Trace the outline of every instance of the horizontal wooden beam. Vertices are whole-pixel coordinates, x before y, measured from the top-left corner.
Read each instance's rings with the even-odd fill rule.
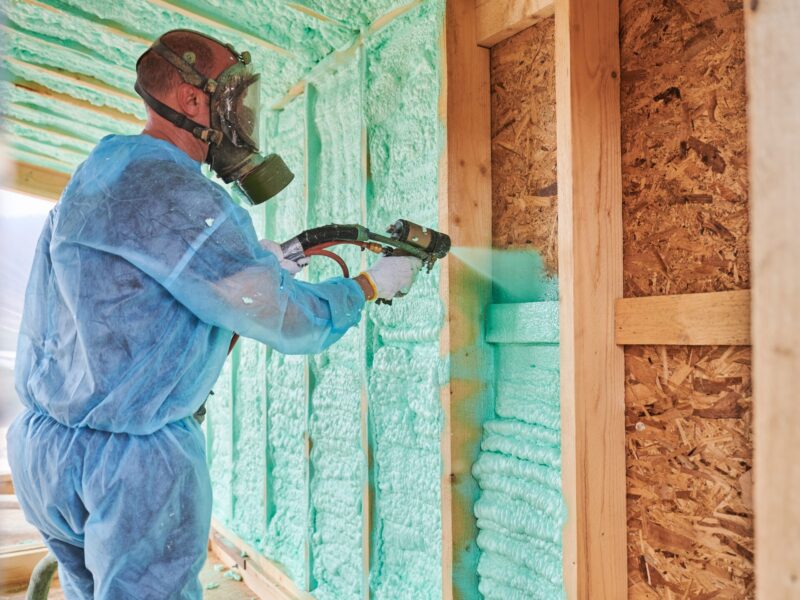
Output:
[[[30,580],[31,574],[36,565],[48,552],[47,547],[41,543],[7,546],[0,548],[0,591],[7,592],[18,589]]]
[[[228,568],[236,567],[241,575],[245,584],[262,600],[313,600],[311,594],[300,590],[288,575],[282,571],[273,563],[264,557],[254,548],[216,520],[212,518],[212,526],[209,541],[210,548]]]
[[[750,326],[750,308],[751,296],[749,290],[730,291],[649,297],[625,298],[617,300],[615,310],[615,342],[621,345],[654,344],[662,345],[749,345],[751,341]]]
[[[15,191],[52,200],[58,200],[70,177],[69,175],[41,167],[21,162],[14,162],[12,166],[14,176],[11,181],[11,187]]]
[[[14,494],[15,492],[12,478],[10,473],[0,473],[0,494],[6,495],[9,494]]]
[[[477,42],[479,46],[491,47],[497,44],[545,18],[553,16],[554,12],[554,0],[476,0],[477,18]]]

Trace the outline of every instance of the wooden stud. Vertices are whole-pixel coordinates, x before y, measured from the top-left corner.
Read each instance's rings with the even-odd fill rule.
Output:
[[[749,100],[751,244],[754,408],[755,558],[756,596],[765,600],[787,600],[800,597],[800,464],[800,404],[794,394],[800,369],[800,239],[798,232],[800,176],[796,161],[800,140],[800,55],[797,42],[800,29],[800,9],[796,3],[777,0],[745,2],[747,66]]]
[[[477,44],[489,48],[544,19],[552,16],[554,12],[554,0],[476,0],[477,14]]]
[[[468,265],[453,254],[441,263],[441,292],[447,308],[447,321],[441,337],[442,354],[450,357],[450,380],[443,393],[444,430],[442,440],[443,479],[442,483],[443,595],[445,599],[477,598],[477,528],[472,506],[479,490],[470,470],[478,456],[483,423],[492,411],[491,382],[487,381],[492,353],[484,341],[485,311],[491,300],[490,253],[485,251],[482,265]],[[473,2],[447,2],[446,11],[443,59],[446,63],[440,110],[442,122],[447,123],[445,152],[440,173],[439,224],[450,236],[454,247],[489,249],[492,243],[491,220],[491,183],[489,51],[476,45],[476,10]]]
[[[311,594],[300,590],[290,577],[274,563],[265,558],[254,548],[212,517],[212,525],[209,540],[209,544],[212,550],[228,568],[236,567],[242,577],[245,584],[263,600],[313,600]]]
[[[340,27],[345,29],[352,30],[353,28],[345,23],[314,10],[306,6],[293,2],[286,2],[286,6],[292,9],[305,14],[322,22],[328,24]]]
[[[564,582],[569,599],[625,598],[627,594],[626,509],[624,402],[624,364],[622,348],[614,344],[614,301],[622,295],[622,253],[618,6],[617,0],[555,0],[558,205],[558,232],[561,358],[562,478],[568,516],[563,539]]]
[[[738,290],[734,291],[617,299],[615,309],[616,344],[695,345],[748,345],[750,341],[750,290]]]
[[[271,105],[271,109],[276,110],[282,110],[296,97],[302,93],[306,85],[322,72],[336,67],[353,58],[355,54],[368,38],[398,17],[419,5],[422,0],[412,0],[411,2],[391,10],[375,19],[366,30],[357,37],[350,46],[342,50],[332,52],[320,61],[299,81],[290,87],[284,96]]]
[[[13,162],[12,167],[14,176],[10,186],[13,190],[27,194],[52,200],[58,200],[70,177],[69,175],[23,162]]]
[[[362,599],[369,600],[372,596],[370,576],[374,550],[372,546],[372,526],[375,521],[374,466],[372,451],[372,434],[370,422],[366,345],[367,335],[367,319],[363,318],[359,324],[359,334],[363,341],[360,355],[361,375],[360,429],[361,437],[360,441],[365,463],[365,470],[362,491]],[[368,213],[367,199],[369,176],[369,158],[368,135],[366,120],[362,120],[360,139],[360,222],[367,223]],[[359,79],[360,106],[365,106],[364,92],[367,88],[367,61],[365,48],[361,46],[358,53]],[[360,255],[360,271],[367,269],[367,253],[363,251]]]

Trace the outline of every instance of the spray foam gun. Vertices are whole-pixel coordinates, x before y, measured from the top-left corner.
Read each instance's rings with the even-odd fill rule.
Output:
[[[342,258],[328,249],[333,246],[347,244],[387,256],[411,255],[420,259],[429,273],[437,259],[442,259],[449,253],[451,241],[448,235],[419,225],[401,218],[387,228],[388,235],[377,234],[360,225],[346,225],[332,224],[308,230],[281,244],[284,257],[295,262],[309,256],[325,256],[334,260],[341,267],[344,277],[349,277],[349,270]],[[378,303],[391,304],[391,300],[378,299]]]
[[[387,256],[411,255],[420,259],[429,273],[436,261],[445,257],[450,250],[451,241],[448,235],[401,218],[387,228],[388,236],[375,233],[360,225],[350,225],[332,224],[307,230],[295,237],[281,244],[284,257],[295,262],[305,257],[324,256],[333,259],[341,267],[344,277],[349,277],[349,269],[342,258],[327,248],[345,244],[354,245],[366,250]],[[234,334],[228,352],[232,351],[239,338],[239,334]],[[378,299],[376,303],[392,305],[392,300]]]

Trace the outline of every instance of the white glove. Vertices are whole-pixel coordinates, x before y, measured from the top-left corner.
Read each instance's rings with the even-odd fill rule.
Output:
[[[278,260],[281,267],[293,276],[300,272],[308,263],[308,258],[304,257],[296,262],[286,259],[284,257],[282,249],[280,245],[272,241],[264,239],[265,240],[260,240],[261,247],[273,254]]]
[[[413,283],[416,275],[422,267],[421,259],[411,256],[382,256],[365,272],[374,283],[377,293],[377,298],[392,299],[400,292],[406,293]]]

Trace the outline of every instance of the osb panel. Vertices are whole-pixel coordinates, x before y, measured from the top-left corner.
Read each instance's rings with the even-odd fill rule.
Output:
[[[625,296],[717,291],[749,287],[745,67],[742,1],[621,0],[621,87]]]
[[[631,347],[626,354],[626,419],[628,462],[628,488],[629,576],[631,598],[689,598],[740,599],[753,597],[752,446],[751,351],[744,347],[661,347]]]
[[[541,254],[547,270],[554,275],[557,269],[557,220],[554,31],[553,19],[549,18],[530,27],[491,49],[491,72],[493,240],[496,247],[532,248]]]
[[[746,107],[742,2],[670,0],[621,0],[621,83],[624,264],[625,296],[639,296],[749,288],[746,144]],[[737,599],[753,597],[752,447],[749,347],[639,347],[626,348],[626,381],[629,571],[630,599]]]

